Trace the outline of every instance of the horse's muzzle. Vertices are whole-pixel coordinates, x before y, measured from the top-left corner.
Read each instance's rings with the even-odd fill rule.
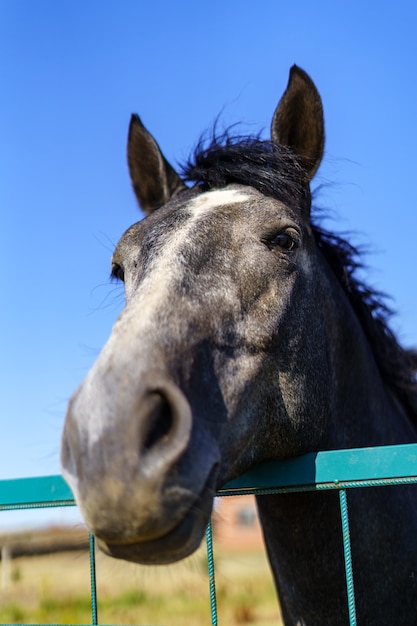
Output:
[[[181,559],[198,547],[211,512],[217,472],[218,458],[209,445],[209,454],[190,445],[193,436],[191,407],[181,390],[164,376],[153,374],[134,394],[120,381],[111,395],[106,392],[106,378],[88,377],[70,401],[63,434],[61,459],[64,476],[72,488],[83,517],[105,551],[117,557],[144,563],[163,563]],[[199,455],[199,471],[193,471],[193,456]]]

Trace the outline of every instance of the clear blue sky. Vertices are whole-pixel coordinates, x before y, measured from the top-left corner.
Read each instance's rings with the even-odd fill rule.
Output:
[[[326,157],[316,183],[330,183],[320,196],[320,203],[333,212],[333,228],[356,231],[354,241],[368,245],[373,252],[368,258],[370,283],[392,295],[398,315],[393,323],[406,345],[417,345],[416,307],[417,225],[416,175],[417,165],[417,4],[413,0],[393,3],[316,1],[278,2],[227,1],[193,2],[96,1],[0,0],[0,189],[2,273],[0,368],[0,478],[58,473],[60,436],[68,398],[83,378],[104,343],[123,304],[122,290],[108,282],[109,262],[113,245],[139,214],[130,186],[125,159],[126,132],[131,112],[137,111],[173,163],[185,159],[198,137],[223,109],[224,124],[242,120],[245,131],[268,130],[273,110],[286,85],[289,67],[295,62],[309,72],[321,92],[325,109],[327,137]]]

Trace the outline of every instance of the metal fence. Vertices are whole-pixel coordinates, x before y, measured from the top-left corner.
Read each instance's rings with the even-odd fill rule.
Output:
[[[345,563],[345,570],[350,626],[356,626],[354,582],[351,558],[348,508],[346,493],[349,489],[360,487],[374,487],[417,483],[417,444],[401,445],[311,453],[291,460],[266,462],[239,478],[227,484],[217,494],[222,497],[236,495],[251,494],[255,495],[337,489],[339,493]],[[37,508],[75,506],[73,494],[60,475],[35,478],[26,478],[0,481],[0,511]],[[211,522],[206,533],[209,588],[212,626],[218,626],[217,612]],[[92,624],[98,624],[95,566],[94,538],[90,535],[90,565]]]

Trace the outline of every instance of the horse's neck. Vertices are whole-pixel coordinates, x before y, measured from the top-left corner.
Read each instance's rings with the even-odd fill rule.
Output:
[[[341,612],[340,607],[346,597],[342,556],[340,549],[340,524],[337,505],[337,493],[314,493],[310,492],[301,494],[282,494],[275,496],[257,496],[257,503],[269,559],[280,601],[285,625],[291,626],[313,626],[327,624],[334,626],[346,623],[337,619]]]
[[[392,390],[383,385],[378,373],[370,375],[372,364],[367,369],[357,368],[359,381],[353,382],[351,374],[341,372],[340,385],[344,391],[336,399],[327,441],[323,449],[335,449],[408,443],[417,441],[417,433],[416,426],[407,413]]]
[[[336,314],[330,321],[332,328],[330,341],[332,345],[332,360],[333,378],[331,382],[332,390],[332,405],[329,409],[329,428],[324,448],[331,449],[405,443],[417,440],[417,432],[416,427],[392,391],[383,382],[369,342],[346,297],[338,285],[335,289]]]
[[[273,496],[257,496],[258,507],[270,561],[286,626],[321,626],[326,623],[335,626],[345,626],[349,624],[339,501],[339,494],[333,491],[284,494]],[[348,503],[352,548],[352,554],[358,623],[403,626],[417,623],[417,546],[414,539],[417,528],[417,516],[413,505],[417,497],[416,486],[390,488],[354,489],[348,491]]]
[[[292,626],[347,625],[348,621],[339,499],[337,492],[310,492],[258,497],[258,506],[270,561],[280,597],[285,623]],[[384,489],[353,489],[348,494],[349,511],[352,515],[352,548],[362,624],[417,624],[417,547],[415,543],[410,547],[411,534],[417,532],[417,516],[413,502],[417,499],[416,489],[395,487],[388,492]],[[356,320],[352,320],[334,335],[334,347],[338,351],[334,358],[334,400],[329,408],[329,428],[322,449],[358,447],[411,442],[417,440],[416,429],[393,393],[384,386],[368,343]],[[380,589],[389,600],[379,598]],[[376,588],[368,591],[371,584]],[[395,594],[390,595],[391,586]]]

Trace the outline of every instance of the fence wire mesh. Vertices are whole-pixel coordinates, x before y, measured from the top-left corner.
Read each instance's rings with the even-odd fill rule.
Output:
[[[341,516],[349,619],[350,626],[356,626],[356,616],[354,586],[354,576],[351,555],[347,491],[354,488],[402,485],[417,483],[417,443],[401,445],[311,453],[295,459],[267,462],[224,486],[217,495],[221,497],[252,494],[257,495],[333,489],[338,490]],[[73,494],[60,475],[42,477],[0,480],[0,511],[75,506]],[[209,592],[212,626],[218,626],[212,527],[210,521],[206,534]],[[98,624],[94,537],[90,536],[91,624]]]

